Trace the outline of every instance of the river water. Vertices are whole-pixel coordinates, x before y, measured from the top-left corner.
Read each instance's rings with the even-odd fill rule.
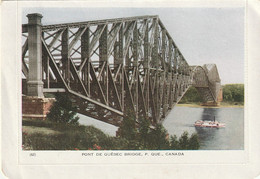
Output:
[[[200,150],[239,150],[244,149],[244,108],[202,108],[182,107],[176,106],[165,120],[163,124],[170,134],[174,134],[179,137],[185,130],[190,134],[197,133],[200,141]],[[213,120],[215,115],[216,120],[227,125],[225,128],[208,128],[194,127],[194,122],[197,120]]]
[[[199,138],[200,144],[200,150],[240,150],[244,149],[244,108],[202,108],[184,107],[176,106],[170,113],[163,123],[164,126],[167,130],[170,135],[175,135],[179,138],[185,130],[191,135],[193,133],[197,133]],[[92,125],[100,129],[104,132],[112,136],[115,136],[117,129],[115,126],[101,122],[85,116],[79,114],[80,119],[79,122],[84,125]],[[194,122],[197,120],[213,120],[215,115],[216,120],[227,125],[225,128],[204,128],[194,127]]]

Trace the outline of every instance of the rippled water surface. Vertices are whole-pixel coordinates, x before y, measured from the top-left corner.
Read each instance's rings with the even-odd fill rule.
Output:
[[[239,150],[244,149],[244,108],[202,108],[182,107],[176,106],[165,120],[163,124],[166,129],[168,130],[169,134],[174,135],[180,136],[185,130],[190,134],[197,133],[200,141],[200,150]],[[110,135],[115,136],[117,127],[109,124],[104,123],[79,114],[80,118],[79,122],[84,125],[92,125],[100,129],[106,133]],[[194,122],[197,120],[213,120],[215,115],[216,121],[222,122],[226,124],[226,128],[202,128],[194,127]]]
[[[163,124],[170,134],[174,134],[179,136],[185,131],[190,132],[188,134],[197,133],[200,141],[200,149],[213,150],[222,150],[220,149],[229,150],[235,150],[244,148],[244,108],[203,108],[181,107],[176,106],[173,110],[165,120]],[[208,128],[194,127],[194,122],[197,120],[213,120],[215,115],[216,120],[227,125],[225,128]]]

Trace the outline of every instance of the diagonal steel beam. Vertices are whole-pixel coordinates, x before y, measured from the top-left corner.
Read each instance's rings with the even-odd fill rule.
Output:
[[[71,64],[70,65],[72,72],[72,73],[76,78],[80,84],[80,86],[84,92],[86,96],[90,96],[89,95],[80,77],[74,64],[75,63],[73,63],[71,58],[69,58]]]
[[[63,84],[67,91],[68,89],[69,91],[69,88],[64,79],[62,76],[61,72],[59,70],[59,68],[58,68],[56,63],[48,48],[48,47],[43,38],[40,40],[42,40],[43,48],[46,52],[50,59],[50,65],[51,65],[55,68],[51,71],[53,71],[56,77],[56,78],[60,79],[60,80]]]
[[[73,48],[83,34],[86,30],[88,27],[89,26],[84,26],[86,27],[79,28],[75,35],[74,39],[73,39],[69,45],[69,53],[67,54],[70,54]]]
[[[113,49],[112,49],[114,46],[116,39],[117,35],[119,32],[122,25],[122,23],[120,23],[117,25],[116,26],[113,31],[115,33],[111,34],[111,35],[108,40],[108,57],[112,54],[113,50],[112,52]]]
[[[124,84],[124,88],[126,92],[125,97],[126,98],[125,103],[126,107],[131,107],[135,112],[135,110],[133,98],[131,91],[129,87],[129,83],[128,79],[127,74],[124,68],[122,70],[123,74]],[[126,104],[127,99],[131,101],[127,101],[131,103],[130,104],[130,106],[128,106],[129,104]]]
[[[71,90],[68,90],[68,92],[72,94],[88,101],[99,106],[103,108],[111,111],[121,116],[125,115],[123,113],[123,112],[120,111],[106,105],[101,103],[86,96]]]
[[[121,111],[122,111],[122,105],[120,101],[119,95],[116,85],[112,76],[112,73],[110,68],[108,65],[108,74],[109,82],[112,83],[112,87],[114,92],[116,95],[116,101],[118,104]]]
[[[61,35],[64,31],[66,29],[61,29],[63,30],[59,30],[56,34],[54,38],[52,40],[48,46],[50,48],[50,50],[53,46],[58,40]]]
[[[27,66],[26,65],[24,58],[26,53],[28,49],[28,40],[27,38],[22,48],[22,71],[25,77],[27,78],[28,76],[29,70]]]
[[[104,31],[104,30],[106,26],[107,25],[99,25],[94,33],[94,36],[91,42],[90,41],[89,50],[90,53],[93,49],[95,45],[101,36],[103,31]],[[88,59],[86,58],[81,64],[79,70],[79,72],[81,72],[83,67],[84,67],[85,64]]]
[[[129,28],[130,28],[129,32],[130,31],[127,36],[126,39],[125,46],[123,50],[123,58],[125,58],[128,50],[129,48],[131,37],[133,33],[133,29],[135,28],[136,24],[136,22],[134,22],[134,24],[133,22]]]
[[[101,97],[101,101],[107,105],[108,105],[107,101],[105,97],[104,93],[100,84],[95,73],[95,72],[94,68],[91,62],[88,62],[90,66],[90,74],[92,78],[94,85],[97,85],[98,89],[98,93],[99,92],[101,96],[99,97]]]

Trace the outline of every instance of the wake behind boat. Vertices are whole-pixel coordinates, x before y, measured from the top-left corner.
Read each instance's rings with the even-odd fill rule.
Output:
[[[196,121],[194,125],[196,126],[194,127],[203,127],[218,128],[225,127],[225,123],[218,123],[220,122],[213,120],[215,121],[205,121],[200,120]]]

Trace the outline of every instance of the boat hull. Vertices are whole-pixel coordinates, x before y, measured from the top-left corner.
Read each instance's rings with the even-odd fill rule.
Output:
[[[220,123],[216,121],[217,122],[209,121],[196,121],[194,125],[195,127],[199,127],[214,128],[221,128],[225,127],[225,124],[224,123]]]

